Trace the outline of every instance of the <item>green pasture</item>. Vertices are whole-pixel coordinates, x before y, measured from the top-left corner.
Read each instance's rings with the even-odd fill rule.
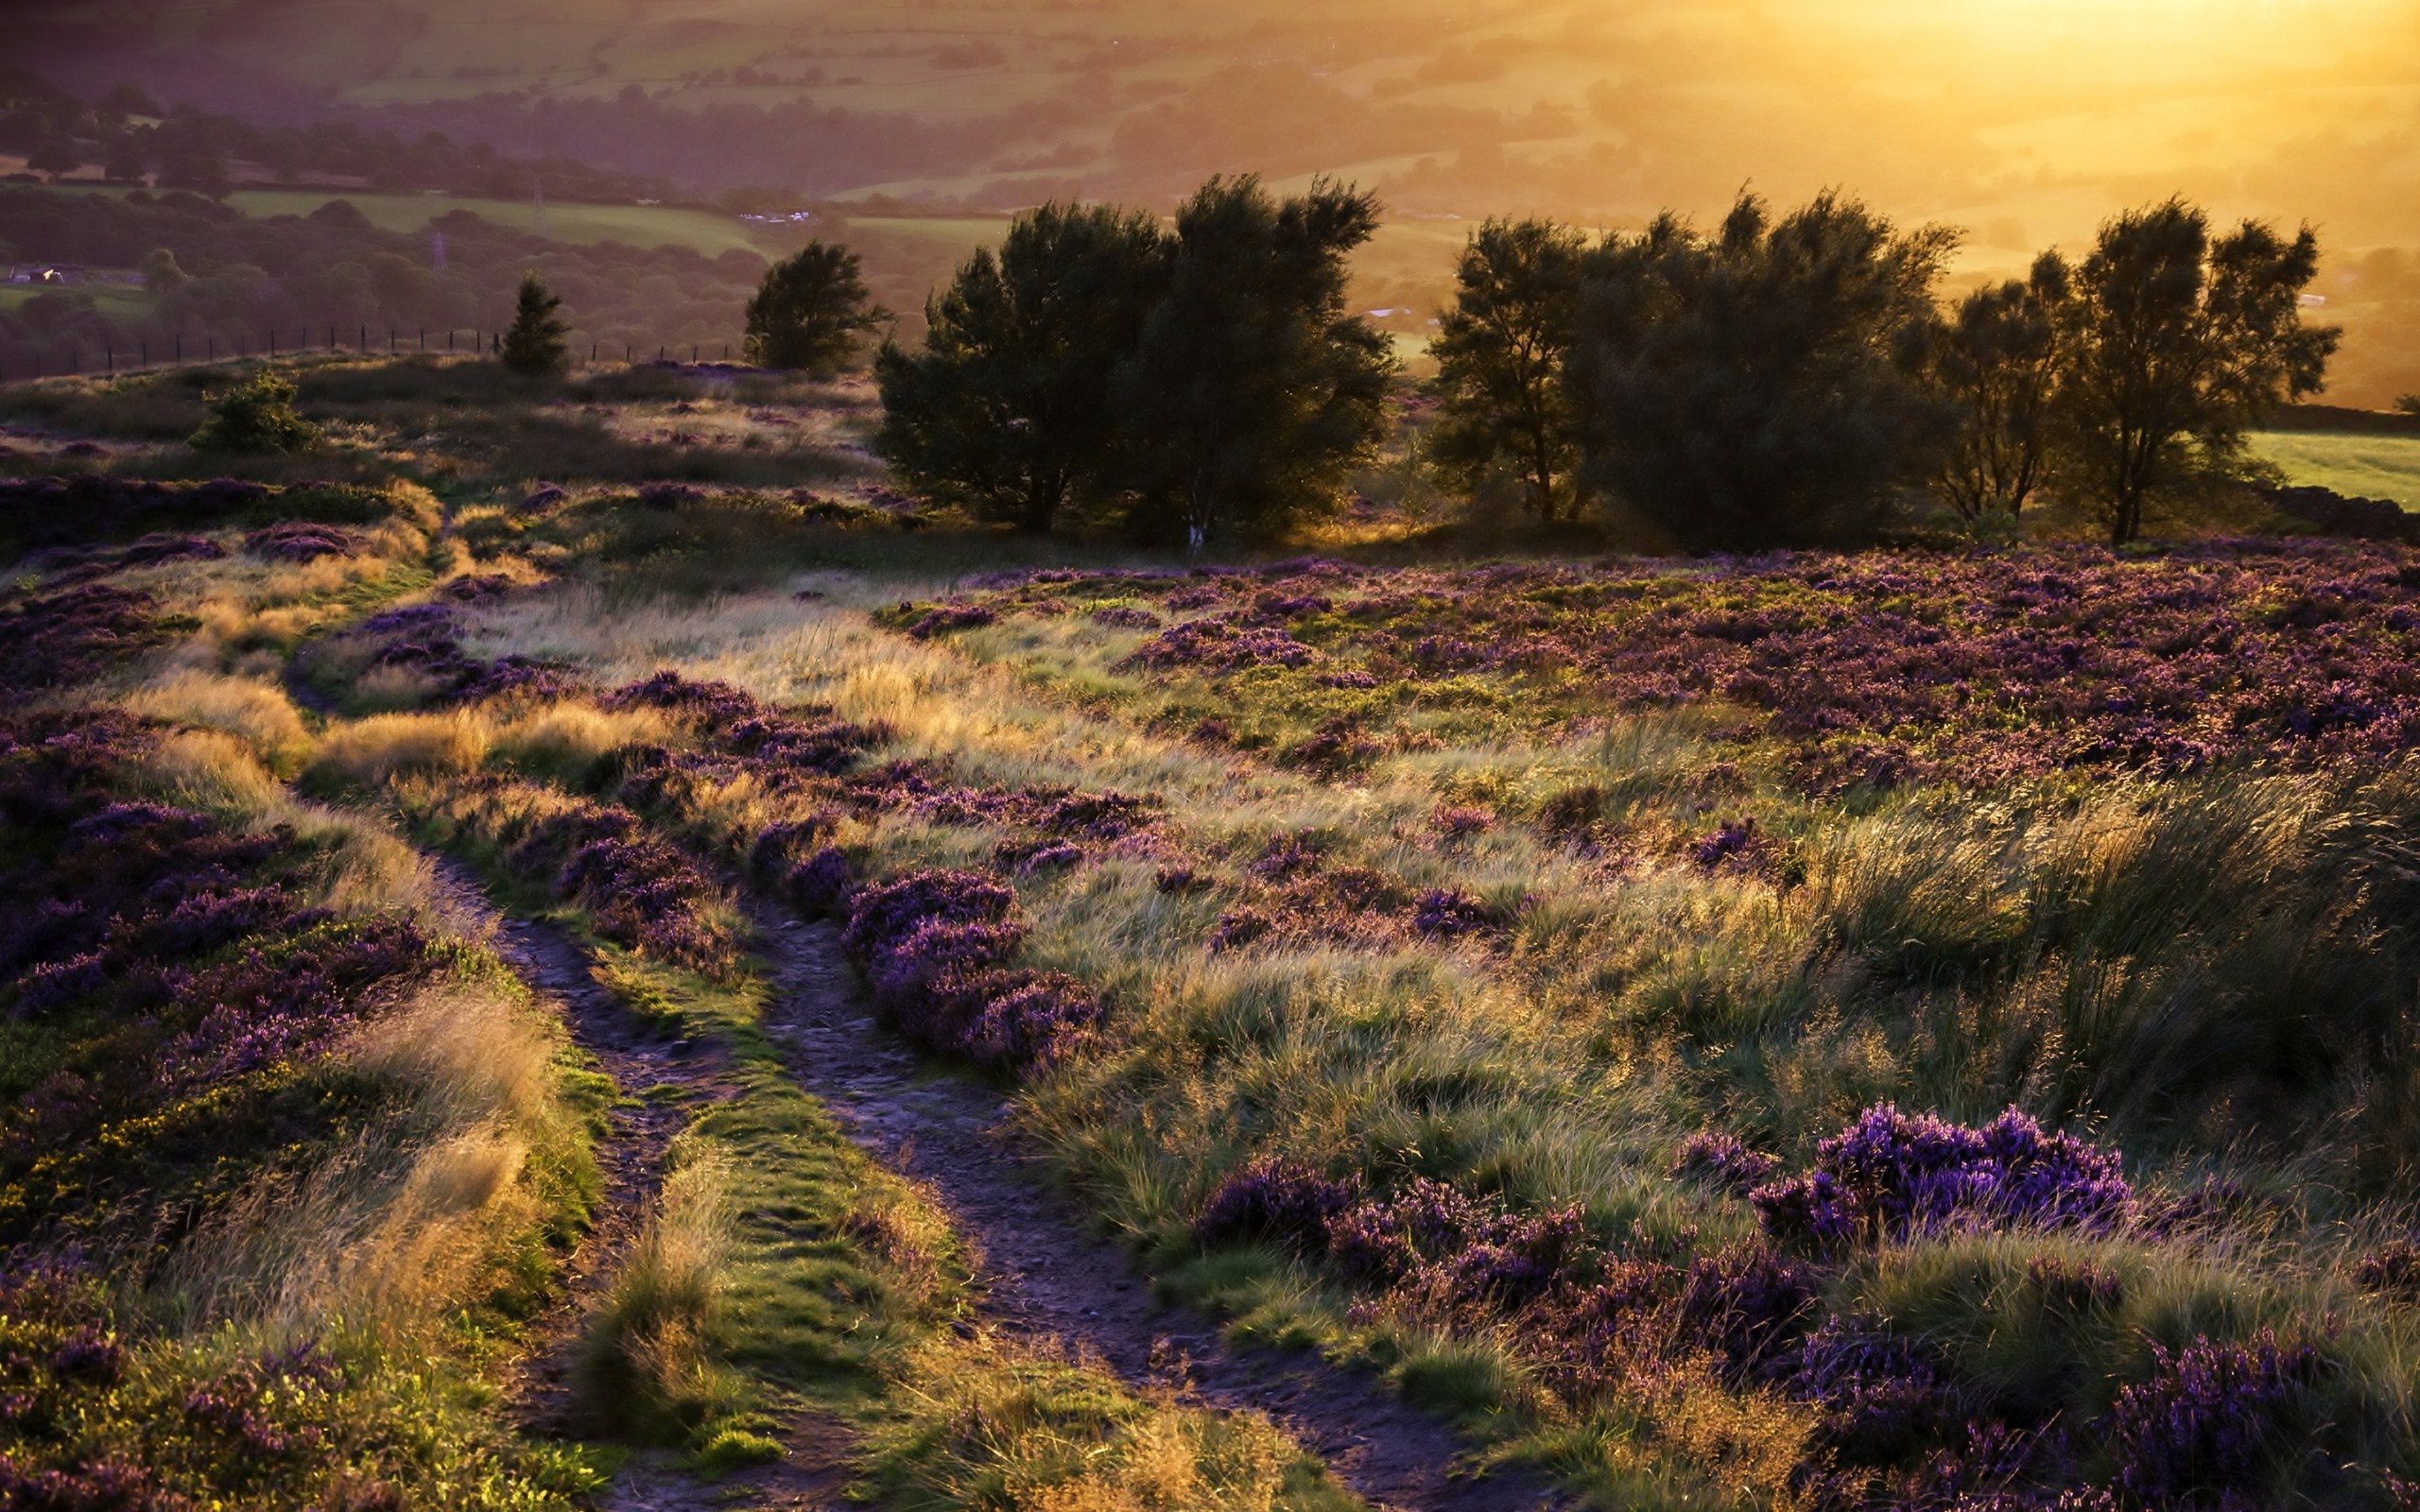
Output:
[[[2281,468],[2294,484],[2322,486],[2349,496],[2391,499],[2412,510],[2420,510],[2420,437],[2295,432],[2263,432],[2253,438],[2255,455]]]

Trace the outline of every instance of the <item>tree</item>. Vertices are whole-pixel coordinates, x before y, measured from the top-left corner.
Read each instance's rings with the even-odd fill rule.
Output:
[[[233,191],[233,181],[224,160],[213,152],[183,151],[168,156],[160,181],[164,188],[186,190],[221,200]]]
[[[1739,550],[1833,539],[1868,527],[1947,421],[1940,403],[1921,383],[1924,339],[1936,318],[1931,293],[1957,235],[1934,227],[1905,234],[1858,202],[1828,194],[1775,222],[1761,198],[1743,194],[1718,233],[1707,237],[1668,214],[1637,236],[1612,236],[1585,259],[1580,334],[1569,361],[1582,411],[1582,479],[1614,493],[1687,547]]]
[[[2310,227],[2287,241],[2271,226],[2250,220],[2214,242],[2205,212],[2176,198],[2162,204],[2119,215],[2102,227],[2095,248],[2075,274],[2076,298],[2066,305],[2058,399],[2068,455],[2080,490],[2098,508],[2115,546],[2137,539],[2149,501],[2239,456],[2247,430],[2273,406],[2320,389],[2342,332],[2302,324],[2299,301],[2318,271],[2319,248]]]
[[[1456,303],[1443,315],[1431,352],[1441,367],[1432,387],[1443,401],[1441,417],[1431,435],[1431,455],[1473,487],[1500,465],[1518,472],[1530,512],[1549,524],[1577,503],[1571,478],[1578,459],[1577,412],[1566,379],[1565,363],[1576,332],[1584,241],[1580,232],[1540,218],[1517,222],[1491,219],[1470,239],[1458,265]]]
[[[140,182],[146,179],[148,163],[143,142],[132,133],[121,133],[109,140],[105,156],[104,178],[113,182]]]
[[[84,159],[82,153],[74,141],[63,135],[52,134],[37,144],[27,156],[26,166],[29,171],[48,174],[54,182],[83,165]]]
[[[212,415],[188,441],[195,450],[226,453],[288,453],[309,450],[321,438],[320,430],[293,408],[297,392],[293,385],[270,369],[262,369],[241,383],[212,397]]]
[[[2400,413],[2412,416],[2420,416],[2420,393],[2409,393],[2398,396],[2394,402],[2394,409]]]
[[[800,370],[825,377],[848,365],[857,351],[860,339],[891,318],[889,312],[870,303],[857,254],[842,248],[811,241],[793,257],[770,266],[747,308],[745,351],[750,361],[763,367]]]
[[[564,369],[568,356],[564,336],[569,325],[559,318],[562,299],[550,293],[536,272],[526,272],[519,286],[515,317],[497,349],[505,368],[525,377],[538,378],[558,374]]]
[[[918,352],[886,342],[874,364],[886,413],[878,446],[905,479],[925,492],[1028,530],[1046,531],[1072,499],[1106,496],[1121,437],[1112,374],[1133,353],[1168,265],[1169,243],[1153,216],[1108,206],[1076,207],[1053,203],[1021,215],[1011,225],[997,253],[981,248],[959,269],[948,288],[926,303],[928,336]]]
[[[2044,479],[2051,440],[2051,409],[2059,370],[2059,325],[2072,293],[2071,270],[2056,253],[2044,253],[2027,279],[1974,290],[1935,335],[1930,352],[1932,380],[1958,413],[1958,429],[1935,477],[1939,490],[1970,524],[2002,511],[2014,522]]]
[[[146,289],[156,296],[167,294],[189,283],[189,276],[179,264],[172,249],[164,247],[154,249],[142,258],[139,265],[139,273]]]
[[[1278,202],[1249,176],[1210,180],[1179,211],[1165,292],[1153,306],[1133,356],[1121,366],[1115,387],[1125,424],[1140,443],[1126,450],[1125,480],[1145,501],[1173,505],[1191,548],[1199,551],[1214,533],[1265,531],[1335,496],[1347,475],[1371,455],[1383,430],[1385,390],[1396,365],[1387,336],[1345,311],[1348,255],[1375,231],[1375,197],[1319,180],[1305,195]]]

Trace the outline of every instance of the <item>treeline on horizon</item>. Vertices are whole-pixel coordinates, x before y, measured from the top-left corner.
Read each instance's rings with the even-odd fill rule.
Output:
[[[618,359],[626,345],[651,355],[659,346],[721,346],[736,339],[741,311],[768,266],[766,258],[737,248],[710,258],[687,247],[566,244],[502,227],[464,210],[448,213],[415,233],[382,232],[346,200],[333,199],[306,216],[252,217],[191,192],[104,194],[0,185],[0,264],[15,258],[141,270],[149,305],[140,310],[104,304],[83,286],[45,289],[0,315],[0,365],[12,376],[97,363],[107,347],[127,359],[145,343],[153,358],[165,357],[181,338],[187,357],[259,349],[268,335],[285,346],[302,333],[320,345],[332,330],[350,347],[366,328],[381,344],[392,330],[408,345],[419,331],[497,330],[510,318],[523,275],[535,269],[564,297],[576,318],[569,338],[583,354],[591,343]]]
[[[2136,539],[2156,514],[2223,495],[2254,477],[2246,434],[2281,405],[2320,390],[2342,333],[2303,322],[2300,300],[2320,267],[2317,235],[2250,221],[2225,231],[2181,198],[2115,215],[2081,260],[2045,252],[2028,279],[1980,288],[1946,306],[1940,293],[1960,233],[1941,227],[1904,231],[1853,198],[1830,193],[1786,214],[1745,193],[1719,227],[1703,232],[1676,215],[1597,239],[1550,220],[1490,221],[1470,238],[1440,326],[1422,452],[1482,508],[1510,500],[1545,526],[1622,518],[1690,549],[1748,550],[1869,540],[1915,502],[1945,506],[1979,534],[2013,534],[2029,504],[2053,496],[2093,519],[2116,545]],[[1145,211],[1053,204],[1017,217],[998,250],[979,249],[929,304],[924,347],[886,346],[875,362],[886,411],[882,449],[908,481],[979,516],[1043,531],[1071,521],[1206,541],[1268,536],[1335,505],[1348,477],[1374,460],[1392,421],[1386,397],[1399,365],[1386,337],[1345,307],[1347,259],[1377,227],[1375,197],[1325,182],[1282,201],[1251,177],[1211,180],[1167,226]]]

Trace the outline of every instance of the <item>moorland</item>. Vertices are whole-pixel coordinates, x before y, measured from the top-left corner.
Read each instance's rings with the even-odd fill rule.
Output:
[[[11,75],[0,237],[51,273],[1,310],[0,442],[0,1510],[888,1507],[951,1512],[1743,1507],[1811,1512],[2386,1511],[2420,1502],[2420,1129],[2412,826],[2420,817],[2420,409],[2391,319],[2411,282],[2394,245],[2140,196],[2086,239],[1918,222],[1820,185],[1779,204],[1724,180],[1725,214],[1395,220],[1335,154],[1424,215],[1504,165],[1655,193],[1679,170],[1606,82],[1585,126],[1502,93],[1607,43],[1580,15],[1404,11],[1343,39],[1297,15],[920,9],[912,34],[835,6],[817,33],[718,3],[683,22],[502,4],[514,60],[472,62],[453,9],[398,4],[341,26],[310,1],[148,13],[63,7],[26,35],[83,93]],[[256,109],[222,116],[79,75],[126,68]],[[1270,179],[1201,167],[1301,146]]]

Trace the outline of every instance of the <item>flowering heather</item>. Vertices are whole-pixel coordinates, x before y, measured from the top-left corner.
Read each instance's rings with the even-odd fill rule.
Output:
[[[2110,1436],[2118,1463],[2118,1486],[2130,1497],[2146,1507],[2248,1509],[2269,1503],[2259,1487],[2260,1476],[2282,1455],[2308,1448],[2316,1388],[2333,1367],[2309,1345],[2282,1346],[2265,1330],[2246,1344],[2199,1339],[2173,1354],[2154,1343],[2152,1377],[2120,1389],[2110,1417]]]
[[[301,1151],[348,1118],[347,1094],[332,1080],[305,1092],[338,1043],[398,984],[427,969],[429,943],[407,919],[335,919],[307,905],[293,878],[306,859],[289,834],[230,835],[205,816],[160,804],[114,800],[110,786],[139,737],[114,721],[86,719],[19,725],[0,734],[0,1008],[24,1022],[49,1057],[46,1072],[0,1108],[0,1246],[66,1229],[171,1233],[194,1211],[225,1198],[265,1151]]]
[[[306,562],[327,557],[349,557],[362,554],[367,544],[359,534],[337,526],[303,522],[285,522],[252,531],[244,538],[244,550],[266,560],[287,562]]]
[[[1721,1131],[1705,1131],[1691,1136],[1684,1142],[1675,1165],[1675,1174],[1702,1178],[1735,1195],[1742,1195],[1772,1179],[1783,1163],[1778,1157],[1750,1148],[1735,1136]]]
[[[225,558],[227,552],[221,544],[206,537],[155,533],[122,546],[57,547],[31,555],[22,565],[27,571],[42,574],[49,587],[60,588],[96,579],[122,570],[175,560],[213,560]]]
[[[903,602],[885,616],[913,639],[925,640],[945,633],[985,626],[994,622],[997,615],[991,610],[961,602],[928,605]]]
[[[2363,1253],[2356,1263],[2354,1273],[2356,1283],[2367,1291],[2408,1299],[2420,1299],[2420,1244],[2410,1238],[2392,1239]]]
[[[1113,628],[1157,630],[1162,625],[1161,617],[1148,610],[1130,606],[1113,605],[1094,610],[1088,617],[1095,623]]]
[[[860,890],[854,899],[842,941],[867,971],[876,1002],[905,1035],[927,1048],[1004,1076],[1058,1058],[1082,1040],[1102,1018],[1099,1001],[1083,984],[1063,973],[1025,971],[1011,966],[1026,936],[1011,889],[977,872],[929,870]]]
[[[1689,857],[1701,868],[1710,871],[1751,865],[1764,843],[1754,818],[1737,821],[1726,821],[1711,833],[1693,843]]]
[[[26,690],[54,687],[79,680],[98,669],[161,644],[167,636],[156,600],[147,593],[87,582],[47,594],[24,597],[0,609],[0,689]]]
[[[382,611],[348,632],[347,639],[373,645],[368,665],[378,668],[404,668],[420,674],[433,687],[433,703],[470,703],[508,696],[557,698],[583,692],[583,683],[566,667],[516,654],[485,662],[470,656],[458,643],[462,626],[454,608],[432,603]]]
[[[597,701],[608,710],[648,708],[664,711],[696,724],[705,735],[710,753],[738,760],[754,768],[836,776],[856,766],[865,751],[888,738],[887,731],[837,719],[825,709],[780,710],[765,704],[743,690],[722,681],[692,681],[668,669],[608,694]]]
[[[1179,623],[1136,653],[1132,665],[1219,675],[1242,667],[1325,662],[1370,672],[1381,686],[1475,675],[1518,682],[1541,732],[1593,713],[1711,704],[1751,712],[1750,728],[1788,744],[1811,773],[1831,783],[1891,782],[1932,775],[1982,782],[2078,766],[2175,773],[2238,757],[2299,764],[2388,756],[2420,743],[2420,552],[2386,544],[2243,542],[2182,547],[2146,558],[2079,546],[1967,554],[1791,554],[1704,563],[1533,564],[1460,571],[1415,569],[1363,575],[1333,589],[1334,612],[1288,621],[1288,630],[1213,617]],[[1250,610],[1213,589],[1088,580],[1052,586],[1063,596],[1160,597],[1167,608]],[[984,602],[1010,612],[1030,590],[1008,590]]]
[[[1756,1189],[1750,1196],[1771,1232],[1833,1244],[1859,1231],[1893,1238],[1951,1227],[2066,1228],[2105,1231],[2131,1215],[2134,1193],[2121,1175],[2118,1157],[2066,1135],[2046,1133],[2035,1121],[2013,1109],[1981,1129],[1966,1128],[1930,1115],[1910,1116],[1884,1104],[1870,1109],[1841,1134],[1821,1143],[1814,1171]]]
[[[1171,627],[1132,653],[1121,665],[1164,669],[1180,668],[1226,672],[1254,666],[1301,667],[1314,660],[1315,651],[1282,629],[1264,626],[1240,626],[1223,619],[1193,619]]]
[[[1206,1246],[1266,1237],[1305,1253],[1322,1253],[1329,1245],[1330,1226],[1360,1195],[1357,1181],[1328,1179],[1305,1165],[1280,1156],[1263,1155],[1246,1163],[1221,1182],[1191,1227],[1195,1239]]]
[[[720,892],[710,879],[674,847],[645,832],[637,816],[623,808],[579,799],[536,823],[512,845],[509,864],[526,875],[548,875],[556,897],[585,905],[602,937],[708,973],[729,966],[735,945],[711,913]]]

